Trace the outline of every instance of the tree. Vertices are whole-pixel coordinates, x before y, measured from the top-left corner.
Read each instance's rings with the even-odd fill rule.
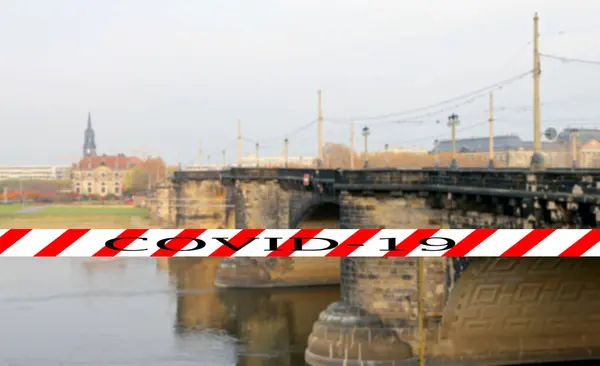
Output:
[[[129,194],[139,192],[146,191],[148,188],[148,183],[149,177],[145,170],[143,166],[138,166],[131,171],[126,177],[123,183],[125,187],[124,192]]]

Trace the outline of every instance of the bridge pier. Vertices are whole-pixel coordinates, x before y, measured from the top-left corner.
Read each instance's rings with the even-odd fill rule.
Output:
[[[415,353],[415,330],[418,324],[417,259],[400,257],[372,258],[341,258],[341,301],[331,305],[321,313],[309,338],[305,361],[313,366],[338,365],[359,365],[370,362],[375,365],[394,365],[397,361],[412,359]],[[430,208],[434,202],[411,193],[393,197],[386,195],[354,195],[346,193],[341,195],[341,228],[393,227],[398,228],[442,228],[442,211]],[[441,315],[446,293],[448,270],[446,258],[429,258],[424,261],[424,287],[426,320],[434,323]]]
[[[418,324],[417,258],[342,258],[342,265],[341,301],[333,304],[321,313],[309,338],[306,354],[306,362],[313,366],[338,365],[359,365],[363,362],[374,362],[378,365],[393,365],[398,361],[412,359],[418,348],[416,331]],[[446,291],[446,259],[428,258],[425,262],[424,292],[425,296],[425,314],[427,323],[438,322],[442,312]]]

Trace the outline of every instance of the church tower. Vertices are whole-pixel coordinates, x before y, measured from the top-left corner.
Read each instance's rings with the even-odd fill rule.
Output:
[[[87,127],[85,131],[84,137],[83,156],[97,156],[96,152],[95,135],[91,123],[91,115],[92,114],[88,113],[88,118]]]

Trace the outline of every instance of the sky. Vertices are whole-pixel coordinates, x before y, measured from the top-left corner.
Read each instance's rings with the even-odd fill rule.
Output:
[[[545,54],[600,61],[600,27],[597,22],[600,6],[598,0],[404,0],[266,0],[212,1],[190,0],[124,0],[92,1],[70,0],[0,0],[0,124],[0,165],[41,164],[69,164],[82,154],[84,130],[90,111],[99,154],[150,154],[163,156],[169,163],[198,164],[201,141],[205,162],[209,153],[213,162],[220,161],[224,149],[229,162],[235,161],[237,119],[241,119],[245,154],[253,154],[258,140],[261,156],[282,154],[284,137],[288,137],[290,155],[315,156],[318,148],[316,123],[301,128],[317,119],[317,89],[323,89],[324,142],[350,143],[350,119],[356,119],[356,147],[362,146],[360,129],[370,127],[369,149],[416,147],[432,148],[434,138],[449,138],[448,115],[456,112],[461,120],[456,137],[486,136],[489,97],[485,92],[467,104],[464,99],[450,104],[385,118],[361,119],[409,111],[461,96],[532,70],[533,14],[540,13],[540,51]],[[542,58],[541,94],[542,106],[542,128],[593,127],[600,123],[600,66]],[[531,74],[494,90],[495,134],[516,134],[531,141],[533,130],[532,116],[533,86]],[[412,123],[388,123],[400,119]]]

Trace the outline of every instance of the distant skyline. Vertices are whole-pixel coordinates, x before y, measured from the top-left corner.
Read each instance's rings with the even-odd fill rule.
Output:
[[[91,115],[99,154],[135,154],[134,149],[163,157],[170,163],[197,164],[199,141],[203,142],[204,157],[211,152],[213,162],[220,161],[222,149],[226,147],[229,162],[235,162],[237,120],[241,118],[244,137],[244,155],[254,154],[254,140],[261,140],[261,156],[282,154],[284,135],[317,118],[317,89],[323,89],[324,142],[349,143],[349,116],[377,116],[422,107],[473,91],[532,69],[533,14],[537,11],[540,17],[540,49],[542,53],[600,61],[600,27],[595,25],[600,3],[596,0],[561,1],[557,0],[418,1],[368,0],[243,1],[131,0],[108,2],[5,0],[0,15],[0,43],[4,52],[0,62],[0,118],[1,124],[0,165],[37,164],[70,164],[64,157],[81,155],[88,111]],[[600,126],[600,67],[542,58],[542,127]],[[457,113],[462,121],[456,137],[487,136],[488,100],[486,95],[472,102],[425,116],[420,124],[377,125],[385,120],[356,121],[356,148],[362,148],[361,128],[367,125],[371,128],[370,149],[413,147],[431,148],[434,138],[448,139],[447,115]],[[530,75],[495,92],[496,135],[517,134],[524,140],[532,140],[532,79]],[[317,155],[316,124],[289,137],[290,155]]]

